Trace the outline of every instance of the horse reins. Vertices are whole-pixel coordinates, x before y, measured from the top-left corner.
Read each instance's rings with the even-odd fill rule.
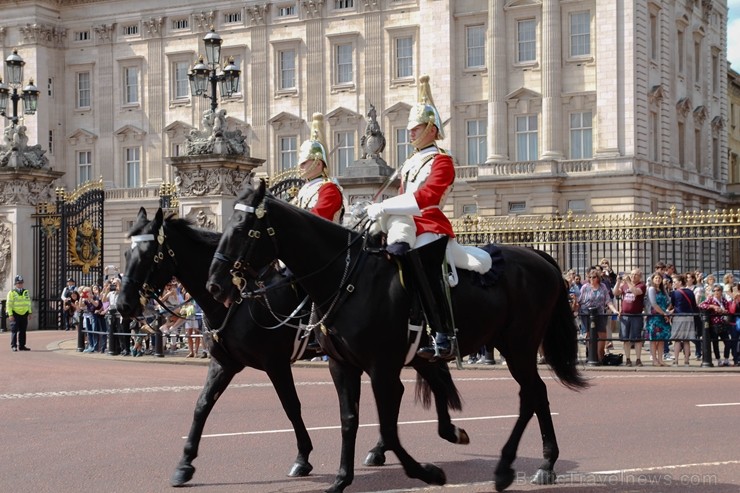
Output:
[[[354,284],[346,284],[349,279],[351,273],[358,264],[359,258],[352,264],[352,246],[364,236],[358,234],[353,240],[351,231],[348,231],[347,247],[341,250],[323,266],[315,271],[294,280],[298,282],[310,278],[329,268],[341,255],[345,253],[344,269],[339,286],[329,307],[319,321],[304,327],[307,331],[322,325],[342,297],[353,292]],[[239,203],[234,204],[234,209],[249,213],[253,213],[257,219],[264,219],[267,223],[266,231],[272,242],[276,258],[279,258],[279,251],[275,229],[270,225],[265,204],[267,198],[263,198],[262,202],[256,207]],[[245,280],[240,273],[248,267],[252,273],[256,271],[247,263],[243,263],[244,259],[249,257],[257,243],[247,244],[246,249],[232,265],[230,272],[232,276],[232,283],[239,288],[245,286]],[[247,237],[256,240],[261,239],[261,231],[251,228],[247,233]],[[214,255],[215,259],[227,263],[232,261],[227,256],[218,251]],[[355,267],[350,268],[351,264]]]

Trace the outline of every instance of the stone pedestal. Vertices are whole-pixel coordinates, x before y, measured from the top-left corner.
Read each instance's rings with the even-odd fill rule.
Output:
[[[37,277],[34,271],[34,240],[33,227],[35,223],[33,216],[39,203],[53,203],[55,199],[53,182],[65,173],[42,168],[14,168],[2,167],[0,171],[0,288],[3,299],[13,286],[13,277],[19,273],[26,280],[25,285],[33,297],[37,287],[33,285],[33,280]],[[32,317],[28,329],[37,329],[37,318]],[[33,312],[37,312],[38,308],[34,303]]]
[[[340,179],[340,183],[342,186],[349,205],[364,201],[371,201],[375,195],[385,184],[393,174],[396,171],[385,163],[384,159],[379,158],[369,158],[356,160],[353,164],[348,167]],[[383,192],[379,199],[385,198],[397,195],[398,189],[400,182],[399,178],[395,177]]]
[[[168,158],[168,163],[177,169],[175,181],[178,189],[179,213],[180,217],[193,219],[198,225],[210,229],[221,231],[225,220],[230,217],[236,197],[254,169],[262,165],[265,160],[239,155],[206,155],[182,156]]]

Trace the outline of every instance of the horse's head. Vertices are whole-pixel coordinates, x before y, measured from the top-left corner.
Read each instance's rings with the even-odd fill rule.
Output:
[[[270,239],[270,228],[267,220],[264,200],[266,193],[264,180],[260,180],[258,186],[248,183],[237,198],[232,215],[225,227],[209,271],[207,288],[217,301],[228,303],[234,288],[234,280],[240,278],[243,270],[249,267],[257,271],[275,259],[277,253]]]
[[[160,207],[152,221],[148,220],[146,210],[142,207],[138,214],[136,222],[127,235],[131,240],[131,248],[126,251],[126,267],[117,304],[122,316],[136,316],[142,313],[142,294],[160,291],[173,276],[175,267],[169,259],[168,248],[165,242],[163,211]]]

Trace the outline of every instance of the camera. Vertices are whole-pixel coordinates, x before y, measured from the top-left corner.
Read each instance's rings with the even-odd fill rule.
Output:
[[[116,291],[117,289],[117,285],[115,284],[111,284],[109,288],[109,291]]]

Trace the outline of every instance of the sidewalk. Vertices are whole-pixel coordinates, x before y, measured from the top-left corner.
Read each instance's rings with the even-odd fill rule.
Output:
[[[44,349],[48,351],[58,351],[66,356],[73,357],[166,364],[208,365],[210,358],[186,358],[188,353],[187,349],[180,349],[172,353],[168,352],[162,357],[151,355],[137,356],[139,357],[77,352],[77,335],[69,332],[49,330],[50,331],[28,331],[28,345],[32,348]],[[641,358],[644,366],[640,367],[614,366],[590,366],[586,364],[586,346],[579,343],[579,366],[582,371],[635,372],[740,372],[740,367],[720,367],[716,365],[712,367],[701,367],[702,362],[695,359],[692,346],[692,354],[689,367],[684,366],[682,356],[679,365],[673,366],[671,361],[665,361],[670,365],[665,367],[652,367],[649,351],[643,350]],[[463,368],[467,370],[507,370],[506,363],[502,364],[501,355],[495,350],[494,355],[497,364],[487,365],[479,363],[467,364],[467,355],[463,356]],[[0,351],[10,351],[9,346],[10,333],[0,333],[0,347]],[[309,367],[326,366],[326,362],[313,362],[305,360],[296,361],[293,366]],[[613,341],[614,348],[608,352],[624,354],[622,343],[618,341]],[[635,352],[631,351],[633,366],[635,361]],[[538,365],[541,369],[545,369],[547,365]],[[454,369],[455,363],[451,362],[450,366]]]

